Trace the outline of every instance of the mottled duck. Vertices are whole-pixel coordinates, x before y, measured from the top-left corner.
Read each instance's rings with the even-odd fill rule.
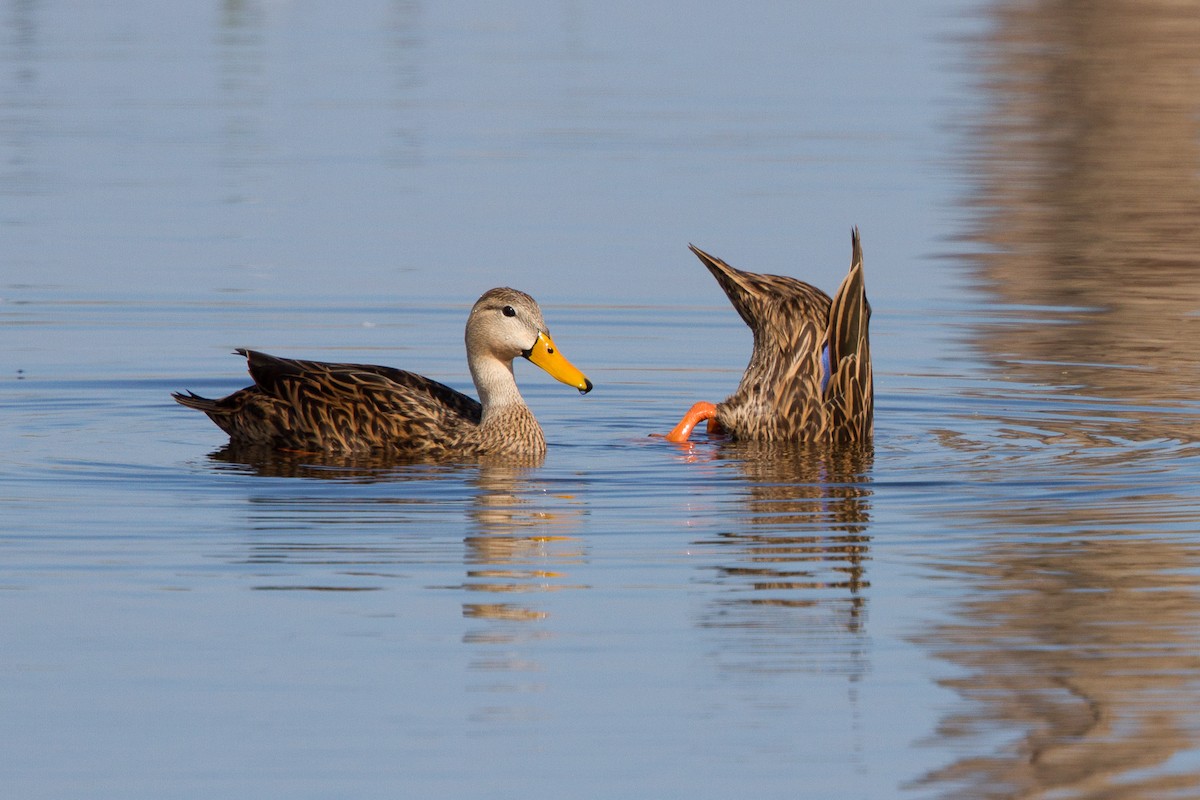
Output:
[[[735,440],[766,442],[802,442],[863,443],[873,434],[873,385],[868,333],[870,310],[865,291],[862,251],[857,227],[852,232],[852,256],[850,270],[833,299],[820,290],[795,278],[741,271],[691,245],[691,249],[708,268],[754,335],[751,359],[735,392],[722,403],[698,402],[666,437],[669,441],[685,442],[696,424],[707,419],[709,432],[723,432]]]
[[[172,395],[182,405],[204,411],[238,445],[265,446],[284,450],[346,454],[384,453],[399,456],[449,458],[465,456],[540,457],[546,448],[543,431],[518,391],[511,364],[521,355],[560,381],[587,394],[593,383],[560,354],[551,338],[538,304],[528,294],[509,288],[495,288],[481,296],[469,313],[465,335],[468,364],[480,401],[424,376],[391,367],[285,359],[246,349],[236,351],[246,357],[254,384],[221,399],[207,399],[191,393]]]

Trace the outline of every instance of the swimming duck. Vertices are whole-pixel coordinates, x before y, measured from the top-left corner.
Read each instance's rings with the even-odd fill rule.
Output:
[[[736,440],[856,443],[869,440],[873,431],[873,386],[868,334],[870,307],[865,294],[862,252],[858,230],[853,228],[851,269],[832,300],[823,291],[794,278],[741,271],[695,247],[690,247],[716,279],[753,334],[753,353],[737,390],[722,403],[697,402],[666,438],[675,442],[686,441],[695,425],[707,419],[709,432],[724,432]]]
[[[511,364],[516,356],[525,357],[558,380],[586,393],[593,388],[591,381],[560,354],[552,340],[537,302],[529,295],[510,288],[495,288],[482,295],[469,313],[465,335],[468,363],[480,401],[421,375],[389,367],[285,359],[246,349],[235,351],[246,357],[254,384],[222,399],[208,399],[189,392],[172,394],[177,403],[205,412],[237,444],[262,445],[289,450],[336,453],[386,452],[393,455],[442,457],[494,455],[520,457],[542,457],[546,449],[543,431],[518,391]]]

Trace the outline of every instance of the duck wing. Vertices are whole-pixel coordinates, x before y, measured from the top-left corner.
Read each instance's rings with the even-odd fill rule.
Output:
[[[175,395],[180,403],[203,411],[236,442],[311,451],[358,452],[381,450],[410,453],[433,453],[455,448],[477,429],[482,412],[479,402],[443,384],[410,372],[381,366],[286,359],[240,348],[237,352],[246,357],[254,385],[217,401],[190,395]]]

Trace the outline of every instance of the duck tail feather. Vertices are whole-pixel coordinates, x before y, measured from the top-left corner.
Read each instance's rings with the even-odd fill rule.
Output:
[[[870,305],[866,296],[862,252],[858,228],[852,229],[852,262],[849,272],[838,289],[831,303],[827,335],[830,378],[825,388],[826,402],[832,416],[831,424],[834,431],[840,431],[843,439],[862,440],[870,437],[873,424],[873,380],[869,340]]]

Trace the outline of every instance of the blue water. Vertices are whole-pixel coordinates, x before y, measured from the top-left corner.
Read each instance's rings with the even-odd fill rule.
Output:
[[[1197,581],[1200,570],[1200,458],[1194,225],[1196,140],[1185,122],[1200,70],[1168,4],[1065,21],[1054,8],[931,2],[892,8],[536,4],[510,9],[448,4],[253,2],[174,7],[132,2],[101,10],[24,1],[0,9],[0,222],[5,243],[0,302],[0,782],[13,797],[1194,797],[1200,783]],[[169,399],[172,390],[218,395],[246,385],[239,345],[288,356],[399,365],[472,392],[461,340],[466,313],[481,291],[507,283],[538,297],[560,349],[597,384],[585,398],[519,361],[516,376],[550,443],[542,466],[418,465],[227,453],[220,430]],[[863,230],[877,387],[876,442],[865,453],[751,452],[705,438],[681,448],[658,439],[695,400],[720,400],[736,386],[750,350],[750,334],[686,244],[691,241],[743,268],[796,275],[832,291],[847,269],[852,224]],[[1114,83],[1102,59],[1052,60],[1082,48],[1140,68]]]

